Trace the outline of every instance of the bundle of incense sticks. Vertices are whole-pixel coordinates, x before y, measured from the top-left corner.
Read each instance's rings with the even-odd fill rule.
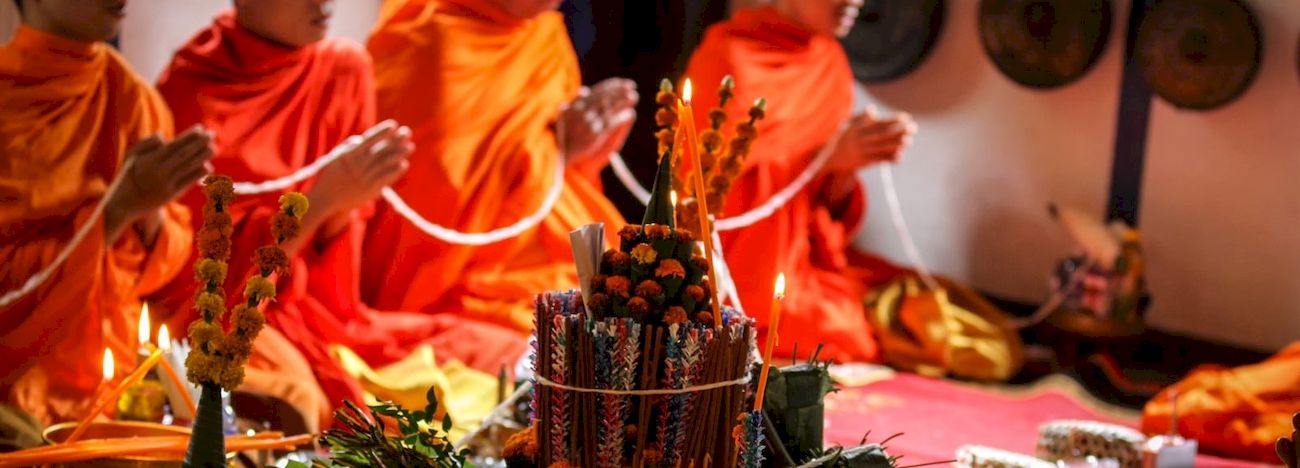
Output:
[[[738,417],[745,413],[745,391],[755,340],[753,321],[732,309],[724,308],[724,326],[718,327],[691,322],[679,324],[639,323],[632,318],[612,317],[596,320],[586,313],[578,291],[544,293],[537,297],[537,338],[533,355],[535,375],[547,380],[538,379],[533,398],[538,464],[545,467],[560,461],[583,467],[729,465],[735,460],[737,447],[731,432]],[[601,391],[668,390],[650,395],[620,394]]]

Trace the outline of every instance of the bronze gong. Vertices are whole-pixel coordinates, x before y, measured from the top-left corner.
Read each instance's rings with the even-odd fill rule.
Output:
[[[944,21],[945,2],[941,0],[866,0],[849,34],[841,41],[850,60],[855,79],[864,82],[880,82],[899,78],[917,67],[926,57],[937,41]]]
[[[1199,110],[1213,109],[1230,102],[1245,91],[1257,73],[1262,52],[1258,24],[1248,7],[1238,0],[1157,0],[1147,11],[1139,28],[1136,46],[1136,56],[1145,80],[1158,96],[1178,107]]]
[[[979,18],[980,37],[987,54],[1003,74],[1020,84],[1037,88],[1053,88],[1067,84],[1077,79],[1093,66],[1104,51],[1112,26],[1112,3],[1108,0],[981,0]]]

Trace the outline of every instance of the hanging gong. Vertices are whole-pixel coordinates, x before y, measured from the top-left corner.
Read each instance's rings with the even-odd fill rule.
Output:
[[[1258,71],[1261,47],[1257,22],[1248,8],[1238,0],[1157,0],[1147,11],[1139,27],[1136,48],[1137,59],[1145,79],[1156,94],[1177,107],[1200,110],[1212,109],[1228,103],[1246,90]]]
[[[850,60],[853,73],[856,79],[863,82],[878,82],[891,80],[902,76],[914,69],[924,60],[938,39],[944,18],[944,0],[865,0],[853,27],[841,41]]]
[[[981,0],[979,18],[980,35],[986,53],[1005,76],[1021,84],[1037,88],[1053,88],[1067,84],[1082,76],[1101,56],[1110,33],[1112,21],[1112,6],[1110,0]]]

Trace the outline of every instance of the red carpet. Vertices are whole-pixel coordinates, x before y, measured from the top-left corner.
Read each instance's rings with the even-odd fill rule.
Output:
[[[916,375],[899,373],[895,378],[860,387],[844,389],[827,397],[826,438],[829,444],[856,445],[867,430],[871,430],[870,442],[877,442],[896,433],[904,433],[888,443],[890,454],[906,456],[900,461],[900,466],[952,459],[955,451],[961,445],[976,444],[1033,455],[1039,425],[1049,421],[1063,419],[1086,419],[1134,426],[1133,422],[1108,417],[1085,406],[1069,395],[1055,390],[1041,390],[1025,396],[1009,396]],[[1197,459],[1197,467],[1247,467],[1260,465],[1202,456]]]

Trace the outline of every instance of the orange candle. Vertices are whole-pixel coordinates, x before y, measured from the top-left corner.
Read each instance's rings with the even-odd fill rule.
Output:
[[[142,380],[147,373],[162,357],[162,351],[155,349],[138,367],[111,390],[97,399],[94,408],[79,423],[77,428],[63,443],[68,443],[77,441],[90,426],[93,420],[100,414],[110,402],[114,402],[126,389]],[[107,378],[111,378],[111,368],[109,364],[112,354],[106,350],[104,370]]]
[[[190,392],[185,380],[181,378],[168,359],[161,359],[160,366],[168,378],[171,383],[178,391],[181,395],[183,402],[190,411],[191,417],[196,416],[196,405]],[[158,347],[163,353],[170,351],[171,345],[170,337],[167,326],[165,324],[160,327],[158,335],[159,344]]]
[[[684,146],[683,151],[688,152],[691,157],[694,167],[693,174],[697,212],[700,224],[699,233],[705,248],[705,257],[710,267],[710,273],[711,285],[710,290],[715,328],[721,328],[723,320],[717,293],[719,287],[713,273],[715,269],[712,240],[712,231],[709,226],[709,219],[705,197],[704,175],[702,169],[702,163],[699,157],[699,142],[694,123],[693,112],[690,104],[692,92],[691,80],[687,77],[683,86],[683,98],[678,104],[678,115],[681,122],[681,128],[678,133],[678,141],[686,139]]]
[[[778,336],[778,329],[781,303],[785,293],[785,282],[784,273],[779,273],[774,289],[773,302],[771,308],[767,338],[765,344],[763,358],[753,410],[758,411],[762,409],[765,389],[767,383],[770,365],[772,361],[772,355]]]

